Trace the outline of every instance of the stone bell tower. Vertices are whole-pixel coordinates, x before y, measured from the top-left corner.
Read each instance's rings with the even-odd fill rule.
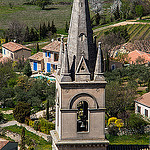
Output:
[[[71,19],[70,23],[69,34],[67,43],[63,44],[63,38],[61,38],[61,42],[59,58],[59,62],[57,70],[56,79],[56,122],[55,131],[51,131],[52,139],[52,146],[53,150],[105,150],[109,142],[105,138],[104,127],[105,129],[105,88],[106,82],[103,73],[101,42],[98,43],[98,48],[95,48],[95,42],[93,42],[93,36],[92,29],[90,23],[90,17],[89,13],[88,0],[74,0]]]

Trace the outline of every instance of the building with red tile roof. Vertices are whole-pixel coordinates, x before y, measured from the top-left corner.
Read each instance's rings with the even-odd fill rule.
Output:
[[[54,41],[47,45],[42,48],[43,52],[44,64],[45,68],[45,72],[55,72],[57,68],[58,62],[59,53],[60,49],[61,42],[57,40],[58,41]]]
[[[115,58],[119,52],[122,53],[128,53],[133,51],[136,50],[149,53],[150,51],[150,40],[135,40],[134,43],[129,42],[119,45],[115,46],[112,50],[111,48],[110,55],[111,57]]]
[[[43,47],[42,50],[44,52],[39,52],[33,55],[28,58],[30,61],[31,68],[33,72],[37,72],[35,71],[42,72],[40,71],[48,72],[52,72],[52,73],[56,71],[58,63],[58,59],[60,48],[61,42],[57,40],[58,41],[53,41],[49,44]]]
[[[44,69],[44,63],[43,52],[39,52],[33,55],[28,58],[30,60],[30,64],[32,71],[43,71]]]
[[[150,118],[150,92],[149,92],[147,93],[146,93],[140,97],[135,100],[135,113],[140,113],[140,114],[145,116],[149,118]]]
[[[0,150],[18,150],[18,143],[16,142],[12,142],[4,139],[0,139]]]
[[[128,54],[129,62],[131,64],[135,64],[139,63],[142,64],[149,63],[150,61],[150,54],[148,53],[136,50],[133,51]]]
[[[28,59],[29,56],[31,56],[31,49],[28,48],[20,44],[13,42],[10,42],[6,43],[2,45],[2,49],[3,57],[8,57],[12,59],[12,60],[16,60],[23,57],[26,59]]]

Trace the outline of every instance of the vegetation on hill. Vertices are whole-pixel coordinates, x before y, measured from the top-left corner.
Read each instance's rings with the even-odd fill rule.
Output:
[[[104,73],[105,77],[107,81],[106,89],[106,120],[108,120],[107,118],[112,118],[116,117],[117,118],[122,119],[123,126],[121,126],[121,129],[117,128],[115,124],[114,123],[105,125],[108,127],[108,132],[107,137],[111,144],[148,144],[148,133],[150,132],[145,132],[146,130],[145,129],[148,124],[150,124],[150,120],[148,123],[148,118],[140,115],[140,114],[135,115],[135,107],[134,100],[138,97],[147,92],[149,92],[150,76],[150,68],[145,66],[146,65],[129,65],[131,66],[120,68],[121,69],[116,69],[112,71],[108,71]],[[147,87],[145,91],[141,91],[137,89],[141,86]],[[136,141],[134,140],[133,139],[131,143],[131,138],[136,139],[136,137],[140,137]]]
[[[44,106],[41,105],[43,101],[49,99],[50,106],[54,105],[55,93],[55,84],[50,83],[48,87],[47,82],[46,78],[42,80],[38,79],[30,78],[26,76],[17,75],[14,71],[14,67],[11,67],[15,64],[11,62],[7,62],[3,64],[1,62],[0,65],[0,82],[1,80],[0,89],[0,101],[3,103],[1,104],[5,109],[5,107],[9,107],[13,108],[18,102],[24,102],[30,104],[30,106],[31,106],[37,109],[42,109]]]
[[[30,132],[25,129],[25,142],[27,145],[32,147],[34,144],[33,150],[36,146],[36,149],[42,150],[40,149],[50,150],[51,148],[51,143],[49,143],[42,138]],[[22,133],[22,128],[24,127],[19,127],[16,125],[12,126],[6,127],[3,129],[7,130],[17,133],[21,135]]]
[[[124,26],[127,28],[127,31],[129,35],[129,41],[133,41],[132,42],[135,40],[149,40],[150,34],[150,25],[148,24],[131,24],[133,25],[128,25]],[[113,29],[114,28],[110,28],[103,30],[96,33],[96,34],[98,38],[99,39],[103,38],[103,37],[105,34],[106,33]]]

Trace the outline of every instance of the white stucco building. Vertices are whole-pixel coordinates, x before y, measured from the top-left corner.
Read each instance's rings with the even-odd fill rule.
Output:
[[[139,113],[144,116],[150,118],[150,92],[149,92],[145,94],[135,100],[135,113]]]

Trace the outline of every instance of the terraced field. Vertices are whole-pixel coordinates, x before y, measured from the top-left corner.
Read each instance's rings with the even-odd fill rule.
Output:
[[[135,40],[149,40],[150,38],[150,24],[129,24],[131,25],[126,25],[128,33],[129,33],[130,37],[129,41],[131,41],[131,42]],[[109,29],[101,30],[98,32],[94,34],[98,37],[96,38],[100,39],[104,34],[104,32],[105,32],[112,29],[113,28],[107,28]]]

